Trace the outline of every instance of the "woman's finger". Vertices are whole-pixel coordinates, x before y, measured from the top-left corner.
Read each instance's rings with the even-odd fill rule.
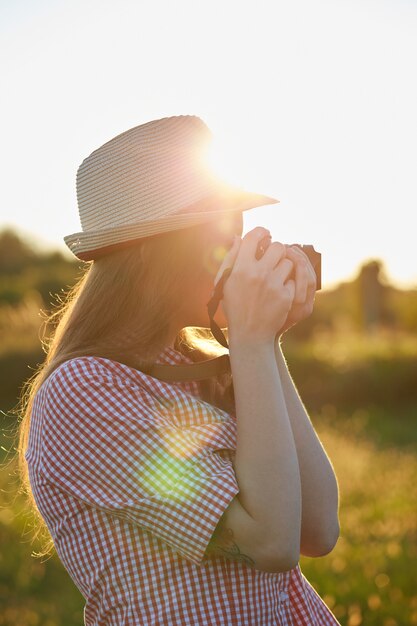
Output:
[[[279,278],[281,284],[288,284],[286,283],[295,281],[289,279],[294,267],[294,264],[292,260],[286,257],[285,257],[280,260],[276,266],[273,271],[274,272],[274,276]]]
[[[315,293],[317,286],[317,278],[316,273],[312,264],[307,254],[300,247],[296,246],[295,245],[293,249],[294,249],[305,258],[309,274],[309,280],[308,291],[314,290]]]
[[[301,251],[304,255],[308,262],[307,264],[309,276],[308,284],[307,297],[309,299],[314,299],[317,287],[317,278],[316,273],[312,264],[310,260],[306,254],[302,251]]]
[[[270,235],[269,231],[263,227],[256,227],[244,235],[244,236],[240,241],[240,250],[241,252],[237,261],[237,265],[246,271],[252,265],[255,258],[258,246],[264,237]]]
[[[285,286],[288,290],[289,292],[290,298],[293,302],[295,295],[295,291],[296,287],[295,286],[295,281],[292,279],[290,279],[286,281]]]
[[[264,254],[258,262],[260,267],[264,267],[268,269],[272,269],[276,267],[278,263],[282,258],[286,256],[286,246],[279,242],[272,242],[267,248]]]
[[[309,282],[309,275],[308,266],[303,254],[299,253],[297,249],[289,246],[285,255],[293,261],[295,268],[295,291],[294,304],[304,304],[307,298]]]

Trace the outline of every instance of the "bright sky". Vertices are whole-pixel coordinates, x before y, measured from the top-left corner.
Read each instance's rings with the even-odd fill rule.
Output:
[[[234,184],[281,199],[280,204],[244,212],[244,233],[259,224],[270,229],[274,239],[289,243],[312,243],[323,253],[323,281],[325,287],[354,276],[364,259],[379,258],[385,262],[388,278],[402,286],[417,285],[416,225],[417,203],[417,2],[410,0],[250,0],[112,0],[0,0],[0,59],[3,93],[0,106],[1,157],[0,226],[14,225],[24,234],[33,234],[45,244],[64,250],[63,236],[80,230],[75,193],[76,168],[89,153],[120,132],[149,120],[172,115],[189,114],[199,115],[212,130],[222,173]]]

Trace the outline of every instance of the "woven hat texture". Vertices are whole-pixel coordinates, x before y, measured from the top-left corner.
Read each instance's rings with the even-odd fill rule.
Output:
[[[203,121],[198,116],[184,115],[154,120],[127,130],[108,141],[85,158],[78,169],[76,183],[78,207],[82,231],[64,237],[64,242],[79,259],[92,260],[121,246],[133,243],[139,239],[209,221],[227,211],[242,211],[262,205],[277,203],[277,199],[244,190],[229,184],[214,174],[206,163],[207,152],[211,139],[211,132]]]

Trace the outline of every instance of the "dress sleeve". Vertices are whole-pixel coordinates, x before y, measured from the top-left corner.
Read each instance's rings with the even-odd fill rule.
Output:
[[[85,503],[136,524],[155,535],[183,556],[196,564],[202,563],[207,545],[221,516],[239,490],[232,463],[212,448],[203,446],[192,435],[191,431],[178,425],[163,400],[139,385],[124,384],[122,380],[98,376],[73,361],[63,365],[48,382],[42,402],[42,472],[48,481]]]

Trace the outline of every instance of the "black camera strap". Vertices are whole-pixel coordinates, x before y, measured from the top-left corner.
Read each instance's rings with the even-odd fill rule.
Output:
[[[211,298],[207,304],[207,308],[210,321],[210,328],[213,335],[218,342],[225,347],[229,349],[228,343],[223,332],[215,321],[214,317],[220,302],[223,297],[223,292],[224,284],[231,272],[233,268],[226,268],[224,271],[220,279],[213,290]]]

